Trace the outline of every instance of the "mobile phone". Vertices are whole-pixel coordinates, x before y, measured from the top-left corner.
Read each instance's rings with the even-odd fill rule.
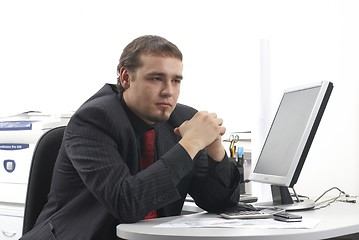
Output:
[[[273,214],[273,217],[275,220],[287,222],[298,222],[302,221],[302,216],[295,214],[284,212],[280,212],[282,213],[277,213]]]

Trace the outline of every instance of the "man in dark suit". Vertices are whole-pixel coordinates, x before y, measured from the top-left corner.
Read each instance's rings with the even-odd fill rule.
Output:
[[[96,239],[101,240],[116,239],[116,226],[121,223],[132,223],[142,220],[151,212],[155,217],[180,215],[187,193],[191,195],[199,207],[210,212],[219,212],[230,205],[234,204],[239,200],[238,190],[239,174],[235,165],[229,161],[220,137],[226,132],[221,120],[215,113],[199,112],[190,107],[177,103],[182,79],[182,53],[174,44],[159,36],[142,36],[132,41],[123,51],[118,68],[118,85],[107,84],[83,104],[72,117],[66,129],[55,167],[48,200],[33,229],[23,236],[22,240],[33,239],[68,239],[85,240]],[[151,129],[155,129],[155,149],[152,156],[154,163],[143,169],[141,161],[144,145],[142,141],[144,133]]]

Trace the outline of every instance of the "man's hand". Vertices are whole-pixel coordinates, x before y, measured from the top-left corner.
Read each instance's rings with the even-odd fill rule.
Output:
[[[226,129],[222,126],[223,120],[217,117],[216,113],[209,113],[205,111],[201,112],[197,112],[192,119],[186,121],[173,131],[178,134],[182,136],[182,138],[179,143],[182,145],[191,157],[193,159],[196,154],[201,150],[205,148],[207,149],[208,153],[214,160],[219,161],[223,159],[225,153],[223,147],[221,143],[221,136],[225,133]]]
[[[224,158],[225,154],[225,150],[222,144],[222,141],[221,134],[216,140],[206,147],[206,150],[209,156],[214,160],[218,162],[221,162]]]

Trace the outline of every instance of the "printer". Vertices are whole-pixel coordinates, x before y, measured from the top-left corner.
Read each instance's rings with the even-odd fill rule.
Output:
[[[0,118],[0,198],[0,202],[17,203],[24,204],[26,199],[27,186],[32,158],[34,150],[39,139],[45,132],[55,127],[68,125],[67,124],[73,113],[57,114],[48,114],[40,112],[35,112],[31,111],[8,117],[4,117]]]

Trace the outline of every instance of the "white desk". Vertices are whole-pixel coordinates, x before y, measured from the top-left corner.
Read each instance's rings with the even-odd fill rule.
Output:
[[[117,226],[117,236],[126,239],[143,240],[194,239],[198,240],[211,239],[236,239],[257,240],[261,239],[270,240],[298,240],[323,239],[330,238],[352,234],[359,233],[359,203],[352,203],[336,202],[325,208],[317,210],[306,211],[300,212],[296,212],[304,217],[320,219],[322,220],[314,229],[256,229],[234,228],[154,228],[155,225],[175,219],[176,217],[171,217],[154,219],[131,224],[121,224]],[[199,213],[198,217],[203,216]]]

